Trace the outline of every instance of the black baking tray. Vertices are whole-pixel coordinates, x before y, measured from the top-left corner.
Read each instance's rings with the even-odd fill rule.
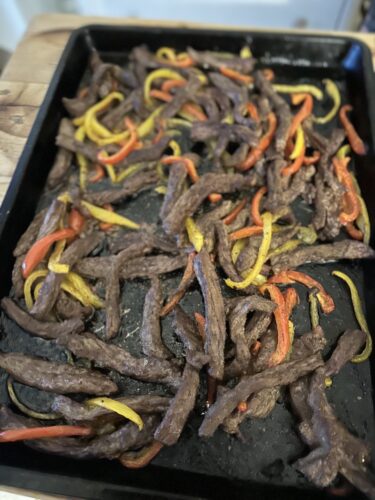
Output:
[[[346,37],[205,29],[88,26],[75,31],[67,44],[35,122],[0,211],[0,260],[1,264],[0,297],[9,293],[13,262],[12,251],[18,239],[31,220],[40,201],[48,173],[56,153],[55,138],[60,120],[66,114],[61,101],[63,96],[74,96],[87,68],[91,46],[95,46],[104,60],[124,64],[129,49],[145,42],[152,50],[167,44],[183,51],[188,44],[198,49],[237,51],[248,42],[260,66],[273,67],[280,82],[316,82],[326,78],[333,78],[339,85],[345,100],[354,105],[353,119],[356,127],[368,146],[368,156],[356,159],[357,176],[372,220],[375,221],[375,168],[374,155],[375,133],[375,98],[371,55],[367,46],[357,40]],[[198,440],[196,429],[201,415],[194,414],[177,446],[163,450],[151,466],[139,471],[124,470],[116,461],[78,461],[40,454],[21,444],[0,446],[0,484],[18,486],[71,497],[98,498],[226,498],[299,499],[332,498],[328,492],[317,490],[306,482],[292,467],[292,462],[307,452],[296,434],[294,419],[283,405],[278,405],[272,415],[264,420],[247,423],[244,432],[247,442],[241,442],[218,431],[213,439],[206,441]],[[335,381],[334,390],[329,393],[338,415],[351,430],[374,444],[375,428],[372,386],[374,363],[373,356],[370,363],[346,367]],[[338,267],[350,273],[358,284],[366,307],[370,328],[375,328],[375,266],[370,262],[353,263],[334,266],[309,266],[308,271],[323,282],[334,296],[337,309],[329,318],[323,318],[322,323],[331,344],[343,330],[356,324],[349,303],[347,291],[330,276],[330,270]],[[0,349],[36,350],[43,355],[50,355],[50,349],[45,341],[29,337],[12,326],[11,335],[0,332]],[[156,196],[141,194],[138,207],[144,207],[145,214],[155,213]],[[138,303],[143,303],[139,298],[146,290],[146,284],[139,281],[132,284],[127,293]],[[298,331],[306,331],[309,326],[306,319],[308,312],[303,305],[294,320]],[[0,372],[0,403],[7,400],[4,384],[6,375]],[[186,298],[185,308],[192,307],[196,300],[196,291]],[[358,492],[352,492],[347,498],[363,498]]]

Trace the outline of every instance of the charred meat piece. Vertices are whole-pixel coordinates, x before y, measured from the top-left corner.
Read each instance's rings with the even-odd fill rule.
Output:
[[[117,391],[117,386],[113,381],[99,372],[61,363],[46,361],[40,358],[32,357],[16,353],[0,353],[0,367],[10,374],[14,379],[22,383],[39,389],[62,394],[76,393],[97,394],[109,394]]]
[[[163,203],[160,212],[160,219],[162,219],[168,215],[177,201],[183,193],[185,187],[185,183],[187,175],[186,169],[183,163],[177,163],[171,166],[170,171],[168,178],[168,182],[167,191],[164,197]]]
[[[167,234],[178,234],[183,226],[183,222],[188,215],[193,215],[205,199],[211,193],[230,193],[253,186],[257,179],[251,175],[245,176],[238,174],[217,174],[209,173],[202,176],[197,183],[192,186],[178,199],[173,208],[163,222],[163,227]]]
[[[58,343],[71,351],[77,356],[89,359],[94,362],[98,367],[113,369],[123,375],[144,381],[164,383],[175,389],[179,386],[180,380],[180,374],[173,364],[166,360],[145,357],[141,358],[137,358],[133,356],[126,350],[116,345],[106,343],[89,333],[85,333],[78,335],[66,335],[62,336],[58,339]]]
[[[220,221],[215,224],[216,233],[218,240],[218,245],[217,243],[219,261],[222,268],[230,279],[234,281],[241,281],[241,277],[238,273],[232,261],[228,236],[227,228],[224,222]]]
[[[282,269],[288,269],[295,268],[307,263],[324,263],[344,259],[355,259],[374,258],[375,254],[374,250],[364,243],[358,241],[346,239],[338,242],[302,247],[291,252],[273,257],[271,260],[272,267],[275,273],[279,272]]]
[[[187,363],[184,370],[179,389],[175,396],[172,400],[168,409],[162,421],[156,430],[154,435],[155,439],[166,445],[171,446],[177,442],[189,416],[195,405],[195,402],[199,385],[199,372]]]
[[[24,292],[24,279],[22,273],[22,265],[26,254],[22,254],[16,258],[13,268],[12,273],[12,279],[13,291],[16,298],[19,298],[23,296]]]
[[[57,230],[64,214],[66,209],[66,204],[56,198],[53,200],[48,209],[43,220],[35,240],[38,240]]]
[[[167,359],[171,357],[171,353],[165,345],[162,340],[161,334],[160,315],[162,303],[162,291],[160,281],[157,277],[151,280],[151,286],[145,297],[143,313],[143,320],[140,335],[143,353],[147,356],[163,359]]]
[[[47,184],[50,189],[52,189],[59,185],[65,178],[70,168],[72,159],[72,152],[62,147],[60,147],[57,152],[53,165],[49,173],[47,180]],[[73,125],[71,121],[67,118],[63,118],[60,123],[58,134],[74,135],[75,130]]]
[[[16,246],[13,252],[14,257],[19,257],[27,252],[36,239],[40,228],[46,215],[48,208],[45,208],[38,212],[33,219],[26,230],[22,235],[18,241]]]
[[[79,302],[61,290],[59,294],[55,305],[56,311],[58,317],[64,320],[84,320],[93,314],[93,308],[81,305]]]
[[[178,305],[174,309],[173,327],[174,331],[185,347],[185,351],[186,361],[199,371],[209,361],[209,357],[204,353],[202,340],[199,335],[196,325],[192,318]]]
[[[203,249],[194,259],[194,265],[195,273],[201,289],[204,301],[206,322],[205,331],[205,351],[209,358],[209,374],[214,378],[222,380],[224,372],[224,346],[226,337],[225,314],[224,302],[222,296],[218,277],[209,255],[207,251]]]
[[[82,320],[78,318],[75,318],[60,322],[46,322],[36,319],[20,307],[10,298],[4,297],[1,301],[1,307],[9,317],[23,329],[34,335],[44,338],[51,339],[55,339],[66,333],[80,333],[84,328],[84,324]]]
[[[99,151],[95,144],[84,142],[75,139],[73,134],[59,133],[56,138],[55,142],[58,147],[63,149],[72,153],[77,153],[81,154],[91,162],[97,162],[97,155]]]
[[[105,301],[106,323],[106,338],[110,339],[114,337],[118,334],[121,322],[120,309],[120,289],[119,262],[116,257],[112,257],[110,266],[109,267],[109,273],[106,278],[106,292]]]
[[[350,361],[359,351],[364,344],[366,339],[366,334],[359,330],[346,330],[340,337],[334,351],[325,366],[326,376],[336,375],[346,363]]]
[[[204,67],[204,68],[209,67],[213,68],[218,69],[223,66],[227,67],[239,72],[247,74],[253,70],[255,64],[255,60],[251,57],[243,58],[233,55],[227,57],[219,52],[205,51],[198,51],[188,46],[187,51],[188,53],[196,63]]]

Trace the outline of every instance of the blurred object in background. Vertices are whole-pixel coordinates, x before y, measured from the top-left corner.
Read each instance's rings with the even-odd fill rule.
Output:
[[[1,0],[0,11],[0,47],[9,51],[13,50],[24,32],[31,18],[38,14],[50,12],[58,12],[88,15],[94,15],[151,19],[163,19],[209,23],[213,23],[266,28],[298,28],[332,30],[358,30],[362,24],[366,0],[177,0],[138,0],[134,2],[117,0]]]

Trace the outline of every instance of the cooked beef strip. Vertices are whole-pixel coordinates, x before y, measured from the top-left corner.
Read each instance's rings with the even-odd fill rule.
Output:
[[[180,386],[175,396],[172,400],[168,409],[162,421],[156,430],[154,436],[155,439],[161,442],[165,445],[171,446],[177,442],[191,412],[194,408],[199,386],[199,372],[193,367],[186,363],[182,377]]]
[[[140,336],[143,353],[147,356],[163,359],[167,359],[171,357],[171,353],[163,343],[161,333],[160,314],[163,298],[161,284],[159,279],[156,277],[151,279],[151,286],[145,297],[144,304],[142,326],[141,325]]]
[[[224,346],[226,337],[225,314],[224,304],[220,288],[219,280],[214,266],[211,261],[210,256],[206,250],[202,249],[197,255],[194,260],[194,268],[202,293],[204,301],[206,322],[205,329],[205,351],[209,356],[209,374],[214,378],[222,380],[224,372]]]
[[[161,220],[168,215],[178,199],[183,193],[185,187],[185,183],[187,175],[186,169],[184,163],[177,163],[171,166],[170,171],[168,178],[168,182],[167,191],[164,197],[162,205],[160,211],[159,215]]]
[[[13,291],[16,298],[19,298],[23,296],[24,292],[24,279],[22,273],[22,265],[26,254],[20,254],[16,259],[13,267],[12,274],[12,279]]]
[[[10,374],[17,381],[30,386],[43,390],[62,394],[77,393],[97,394],[100,395],[109,394],[117,391],[117,386],[111,379],[96,371],[78,367],[67,364],[47,361],[40,358],[32,357],[17,353],[0,353],[0,367]]]
[[[177,88],[175,92],[172,100],[164,105],[162,110],[160,114],[161,119],[168,119],[173,117],[179,112],[183,105],[190,101],[197,102],[196,94],[198,90],[202,84],[195,74],[190,74],[188,81],[185,87],[179,89]]]
[[[241,143],[237,148],[233,154],[225,153],[222,158],[222,162],[224,167],[227,168],[233,168],[237,166],[242,164],[245,160],[248,154],[249,150],[249,145],[245,143]]]
[[[123,187],[114,189],[108,189],[86,193],[85,198],[88,201],[94,204],[102,206],[108,203],[119,203],[130,197],[136,195],[140,192],[153,186],[158,180],[158,173],[154,170],[146,170],[135,174],[128,178],[124,182]]]
[[[282,177],[281,171],[286,165],[287,167],[287,162],[281,157],[277,157],[267,166],[267,197],[265,203],[265,209],[270,211],[274,213],[281,208],[285,206],[284,198],[284,194],[286,190],[287,186],[287,178]]]
[[[187,47],[187,51],[191,58],[199,65],[205,68],[210,67],[218,69],[222,66],[225,66],[232,69],[246,74],[251,73],[255,65],[255,61],[252,57],[246,58],[242,58],[238,56],[227,57],[223,57],[219,52],[205,51],[197,51],[190,47]]]
[[[240,143],[243,142],[253,147],[257,146],[259,139],[259,134],[255,131],[243,125],[222,123],[218,122],[195,122],[192,127],[190,136],[193,141],[204,142],[223,137],[227,138],[227,144],[230,142],[236,142]],[[222,156],[220,154],[213,156]],[[226,144],[224,148],[226,150]]]
[[[346,330],[340,337],[334,351],[325,366],[326,376],[336,375],[346,363],[350,361],[360,350],[364,344],[366,339],[366,333],[359,330]]]
[[[37,235],[35,240],[38,240],[50,234],[58,229],[63,216],[66,210],[66,204],[56,198],[54,198],[49,207],[40,227]]]
[[[239,174],[220,174],[208,173],[204,175],[179,198],[171,211],[163,221],[163,227],[167,234],[176,234],[180,232],[184,221],[187,216],[193,215],[208,195],[213,192],[220,193],[231,193],[235,191],[254,186],[257,180],[253,175],[246,176]]]
[[[92,162],[96,162],[97,160],[98,148],[94,144],[77,140],[73,137],[75,136],[65,133],[60,133],[56,136],[55,143],[57,146],[73,153],[79,153]]]
[[[361,468],[353,466],[350,460],[343,459],[343,460],[340,466],[340,473],[354,486],[359,490],[367,497],[371,500],[375,500],[375,478],[363,467]]]
[[[222,268],[229,278],[235,281],[241,281],[241,277],[237,271],[232,261],[231,252],[230,246],[228,238],[227,226],[221,221],[215,222],[215,227],[217,238],[218,238],[217,247],[219,262]]]
[[[212,252],[214,250],[215,242],[215,228],[214,223],[227,215],[231,210],[234,204],[229,200],[224,200],[213,209],[203,213],[196,218],[196,223],[198,227],[204,236],[204,245],[208,252]]]
[[[314,354],[301,360],[287,362],[277,366],[267,369],[260,373],[253,375],[246,375],[242,377],[240,382],[232,389],[226,392],[220,397],[216,401],[208,410],[202,423],[199,429],[199,435],[202,437],[211,437],[220,424],[228,417],[241,401],[246,401],[253,394],[265,388],[270,388],[276,386],[288,385],[299,378],[314,370],[323,364],[320,354]]]
[[[106,340],[111,339],[117,335],[121,324],[120,305],[120,291],[119,262],[116,257],[112,257],[108,275],[106,276],[105,291],[106,289],[105,300],[106,326]]]
[[[203,346],[203,342],[197,330],[196,324],[192,318],[184,311],[180,305],[177,305],[174,310],[172,327],[174,332],[184,345],[186,361],[195,368],[199,370],[206,364],[208,363],[209,359],[208,355],[204,353]]]
[[[54,162],[50,171],[48,175],[47,181],[47,185],[50,189],[54,189],[57,186],[63,181],[67,174],[70,168],[72,160],[72,152],[61,147],[59,147]],[[63,118],[60,123],[58,134],[74,135],[75,129],[73,123],[68,118]]]
[[[301,265],[308,263],[324,263],[344,259],[354,259],[375,258],[375,251],[366,244],[362,242],[348,239],[328,244],[318,244],[311,246],[301,247],[291,252],[273,257],[271,260],[271,264],[274,271],[276,273],[283,269],[297,268]]]
[[[55,304],[60,290],[60,285],[64,275],[49,272],[44,281],[37,298],[31,310],[32,315],[39,319],[43,319],[51,310]],[[73,267],[75,263],[93,251],[101,242],[104,236],[98,232],[87,235],[85,238],[80,238],[71,243],[63,253],[60,259],[60,263]]]
[[[231,312],[229,316],[229,327],[231,339],[235,345],[235,358],[241,371],[246,372],[248,368],[251,356],[250,353],[250,347],[245,332],[245,326],[247,319],[248,313],[252,311],[260,311],[270,313],[274,310],[275,306],[273,302],[260,296],[253,295],[244,298],[240,300]]]
[[[81,320],[87,319],[93,312],[93,308],[84,306],[79,302],[69,295],[64,292],[65,291],[60,290],[55,306],[56,306],[56,312],[58,317],[64,320],[80,319]]]
[[[255,84],[262,94],[266,96],[275,110],[278,122],[278,126],[275,135],[276,151],[281,154],[284,154],[289,128],[292,118],[292,114],[289,106],[285,100],[273,89],[272,85],[264,76],[261,71],[255,71]]]
[[[140,431],[137,426],[131,422],[125,424],[110,434],[95,437],[89,442],[72,438],[43,439],[37,440],[27,441],[26,444],[37,450],[78,459],[87,459],[100,458],[113,459],[117,458],[124,452],[131,449],[137,449],[149,444],[152,440],[153,433],[160,420],[157,415],[146,415],[142,416],[144,427]]]
[[[160,139],[157,143],[149,146],[145,146],[139,149],[136,149],[129,154],[123,161],[118,164],[118,166],[126,167],[135,164],[146,162],[146,163],[150,162],[157,161],[161,158],[163,152],[167,147],[171,139],[168,134]]]
[[[46,215],[48,208],[44,208],[36,214],[31,222],[27,228],[18,241],[16,246],[13,252],[13,257],[19,257],[27,253],[27,252],[35,241],[37,237],[40,228]]]
[[[59,395],[54,398],[51,407],[52,411],[61,415],[64,419],[70,423],[76,423],[89,422],[114,414],[111,411],[100,407],[90,407],[82,403],[77,402],[65,396]],[[145,395],[132,395],[116,398],[115,400],[128,406],[138,413],[144,414],[165,413],[171,401],[170,397],[149,394]]]
[[[116,106],[111,108],[103,117],[101,121],[104,126],[111,130],[115,129],[127,114],[133,109],[134,103],[134,97],[136,93],[139,93],[139,89],[132,91],[123,101],[119,102]]]
[[[1,307],[9,317],[23,329],[28,332],[40,337],[50,339],[54,339],[65,333],[80,333],[84,328],[84,324],[82,320],[78,318],[71,319],[60,322],[46,322],[36,319],[20,307],[11,299],[5,296],[1,301]]]
[[[94,335],[90,333],[83,333],[79,335],[61,335],[58,340],[59,344],[64,346],[77,356],[89,359],[94,362],[99,367],[113,369],[123,375],[145,381],[163,383],[168,385],[175,389],[179,386],[180,380],[179,372],[169,361],[148,357],[136,358],[123,348],[112,344],[108,344],[99,339]]]
[[[282,203],[286,206],[288,206],[295,200],[300,196],[305,196],[309,191],[311,187],[311,181],[316,171],[315,167],[312,165],[306,166],[299,170],[293,177],[289,187],[283,194],[282,199]]]

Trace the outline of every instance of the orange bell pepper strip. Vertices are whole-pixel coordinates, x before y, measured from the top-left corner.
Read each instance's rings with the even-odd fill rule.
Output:
[[[350,222],[346,224],[345,228],[347,232],[351,238],[359,241],[363,241],[363,238],[364,236],[361,230],[355,227],[353,223],[351,222]]]
[[[341,158],[333,157],[333,163],[338,180],[341,182],[346,189],[346,193],[344,195],[344,202],[345,210],[341,212],[339,217],[340,221],[343,225],[355,221],[360,213],[361,208],[357,193],[351,176],[347,168],[350,158],[348,157]]]
[[[319,161],[320,157],[321,156],[319,151],[314,151],[312,156],[305,156],[303,162],[303,164],[307,166],[312,165],[313,165]]]
[[[299,125],[308,117],[312,114],[313,108],[313,97],[309,94],[300,94],[292,94],[291,99],[293,105],[297,105],[303,103],[303,104],[299,110],[294,116],[292,120],[291,124],[289,128],[289,138],[294,136],[296,132]]]
[[[246,103],[245,108],[249,115],[255,122],[259,123],[260,119],[259,115],[258,110],[254,103],[249,101],[249,102]]]
[[[237,409],[239,413],[245,413],[248,409],[248,403],[246,401],[242,401],[237,405]]]
[[[259,235],[263,233],[263,227],[254,225],[252,226],[247,226],[238,230],[235,231],[229,234],[229,241],[234,241],[252,236],[257,235]]]
[[[255,165],[257,161],[261,158],[266,150],[270,145],[274,136],[277,126],[277,120],[276,116],[272,111],[268,115],[268,129],[267,131],[260,140],[258,146],[252,149],[245,160],[239,168],[240,170],[244,171],[248,170]]]
[[[73,208],[72,209],[68,218],[68,226],[74,230],[76,234],[79,234],[82,230],[84,226],[85,222],[85,218],[83,216],[77,209]]]
[[[353,125],[347,116],[348,112],[352,111],[353,107],[350,105],[345,105],[340,108],[339,114],[339,118],[344,129],[345,129],[346,135],[352,149],[356,154],[361,155],[366,155],[366,148],[364,143],[356,131]]]
[[[263,221],[261,217],[260,210],[260,204],[263,197],[266,193],[268,189],[264,186],[259,189],[255,195],[252,200],[250,213],[252,218],[252,222],[257,226],[263,226]]]
[[[297,282],[302,284],[311,289],[315,288],[318,290],[317,297],[322,309],[324,313],[329,314],[335,309],[335,305],[332,297],[328,294],[320,283],[311,277],[304,273],[290,270],[285,270],[287,271],[282,271],[276,275],[270,278],[267,283],[290,284],[296,283]]]
[[[161,163],[165,165],[169,165],[178,162],[183,162],[185,166],[187,172],[192,182],[195,183],[199,180],[199,176],[196,169],[194,162],[189,158],[182,156],[167,156],[161,159]],[[215,203],[221,200],[222,196],[217,193],[211,193],[208,197],[211,202]]]
[[[227,67],[223,65],[219,69],[222,75],[223,75],[231,79],[247,85],[251,83],[253,83],[254,79],[252,76],[246,75],[243,74],[237,71]]]
[[[163,307],[160,312],[160,316],[163,317],[169,314],[181,300],[185,293],[185,284],[189,282],[194,274],[194,269],[193,264],[196,252],[191,252],[188,256],[188,261],[179,285],[176,291],[170,298],[166,304]]]
[[[305,159],[305,153],[306,149],[304,145],[303,145],[301,154],[289,165],[283,168],[282,167],[281,174],[284,176],[289,176],[294,174],[299,171],[304,163]]]
[[[113,165],[118,163],[125,159],[135,148],[138,138],[136,129],[134,123],[127,116],[125,119],[125,123],[130,132],[130,137],[118,152],[114,154],[109,156],[105,155],[101,152],[98,153],[97,159],[100,163]]]
[[[286,357],[290,349],[291,343],[291,339],[289,334],[288,315],[285,300],[283,295],[276,285],[267,283],[259,288],[262,294],[268,292],[271,298],[271,300],[277,304],[274,314],[277,330],[277,346],[269,361],[269,366],[274,366],[281,363]]]
[[[95,167],[95,173],[91,176],[89,178],[89,182],[92,183],[96,183],[103,179],[105,175],[105,172],[102,166],[98,164],[96,164]]]
[[[285,301],[285,305],[288,318],[290,317],[296,305],[299,304],[299,298],[298,294],[294,288],[290,287],[289,287],[283,293]]]
[[[91,428],[81,426],[61,425],[54,426],[48,426],[28,428],[11,429],[0,431],[0,442],[12,442],[45,438],[50,438],[74,436],[87,436],[93,433],[92,432]]]
[[[200,107],[192,104],[187,103],[182,106],[181,110],[189,114],[195,118],[200,121],[206,121],[207,117]],[[165,102],[170,102],[174,96],[167,92],[162,91],[157,89],[152,89],[150,92],[150,97],[156,98]]]
[[[168,79],[170,80],[166,80],[162,83],[161,90],[168,93],[170,92],[170,90],[177,88],[185,87],[187,83],[186,80]]]
[[[236,219],[239,214],[243,209],[247,203],[248,199],[246,197],[242,199],[242,201],[237,204],[234,208],[223,220],[224,224],[228,225],[233,223]]]
[[[45,257],[53,244],[54,243],[61,240],[70,238],[75,236],[76,232],[71,228],[66,228],[64,229],[58,230],[42,238],[34,243],[28,251],[23,261],[22,266],[22,273],[24,280],[28,277],[36,267]]]
[[[142,468],[146,466],[151,462],[164,446],[161,442],[154,440],[150,445],[142,449],[138,452],[128,452],[123,454],[119,459],[120,463],[125,467],[131,469],[137,469]]]

